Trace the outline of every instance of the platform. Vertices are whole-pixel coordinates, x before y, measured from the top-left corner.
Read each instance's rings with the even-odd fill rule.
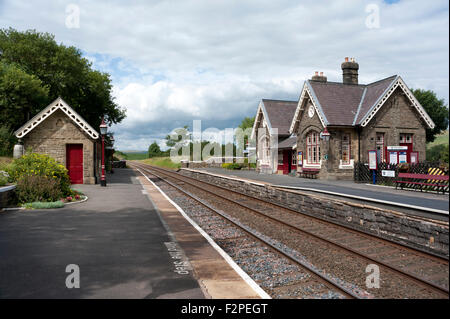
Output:
[[[115,169],[115,173],[107,177],[108,187],[97,185],[75,185],[76,189],[83,191],[89,198],[86,202],[67,205],[63,208],[50,210],[27,210],[0,212],[0,298],[178,298],[189,299],[212,298],[259,298],[258,294],[245,282],[211,246],[204,242],[196,229],[185,223],[170,203],[150,185],[143,186],[132,169]],[[80,270],[80,288],[66,288],[66,267],[70,264],[78,265]]]
[[[352,181],[340,181],[308,179],[284,175],[270,174],[260,174],[251,170],[230,170],[219,168],[203,168],[194,170],[235,178],[242,179],[252,182],[284,187],[291,189],[308,190],[318,192],[332,196],[346,195],[350,199],[365,201],[372,200],[371,204],[388,205],[397,205],[402,211],[415,208],[434,213],[434,216],[443,215],[438,219],[444,219],[448,220],[449,200],[449,194],[438,194],[429,192],[425,192],[395,189],[395,187],[389,187],[369,184],[355,183]]]

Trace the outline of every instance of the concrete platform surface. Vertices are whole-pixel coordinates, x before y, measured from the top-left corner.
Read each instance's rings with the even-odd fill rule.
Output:
[[[47,210],[25,210],[9,211],[0,213],[0,298],[190,298],[206,298],[192,270],[176,272],[173,256],[170,252],[171,245],[176,247],[160,219],[155,208],[131,169],[116,169],[114,174],[108,176],[108,184],[106,188],[99,185],[76,185],[75,188],[84,192],[89,198],[87,202],[69,205],[61,209]],[[66,272],[66,267],[71,264],[78,265],[80,274],[80,288],[67,288],[66,279],[74,275],[73,270]]]
[[[386,187],[375,185],[356,183],[352,181],[332,181],[294,177],[285,175],[270,174],[260,174],[251,170],[230,170],[219,168],[202,168],[196,170],[201,171],[249,180],[261,183],[268,183],[274,185],[280,185],[292,187],[298,187],[311,188],[319,190],[345,194],[404,204],[445,211],[448,213],[449,207],[449,194],[437,194],[435,193],[396,189],[391,187]]]
[[[168,201],[154,185],[147,179],[143,176],[139,176],[140,181],[144,186],[154,204],[158,209],[162,217],[175,241],[179,244],[186,256],[195,275],[201,286],[204,293],[208,298],[219,299],[242,299],[269,298],[254,282],[243,279],[235,270],[219,253],[216,249],[212,247],[204,236],[199,233],[185,217],[183,217],[176,207]]]

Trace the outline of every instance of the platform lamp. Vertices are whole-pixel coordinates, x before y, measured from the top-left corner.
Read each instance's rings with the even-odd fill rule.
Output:
[[[326,142],[328,142],[330,139],[331,134],[328,131],[326,126],[321,134],[322,135],[322,139]]]
[[[101,165],[102,169],[101,176],[101,186],[106,187],[105,165],[105,146],[104,144],[105,136],[107,132],[107,126],[105,122],[103,116],[102,119],[100,126],[100,132],[102,139],[102,160]]]
[[[114,159],[113,154],[114,156],[114,140],[115,142],[114,136],[111,136],[110,140],[111,144],[111,173],[114,173],[113,167]]]

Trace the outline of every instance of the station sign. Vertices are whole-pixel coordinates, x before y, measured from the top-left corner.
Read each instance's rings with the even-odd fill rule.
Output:
[[[393,170],[382,170],[382,176],[385,177],[395,177],[395,171]]]

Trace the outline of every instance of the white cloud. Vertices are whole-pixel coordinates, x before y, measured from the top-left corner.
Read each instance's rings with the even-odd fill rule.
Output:
[[[0,27],[11,26],[22,30],[33,28],[55,34],[57,40],[82,49],[95,67],[112,74],[117,102],[128,109],[128,118],[115,128],[119,148],[145,149],[152,141],[163,138],[171,129],[188,124],[194,119],[202,119],[207,126],[215,125],[220,129],[238,124],[240,119],[254,114],[260,98],[297,99],[303,82],[316,71],[324,71],[330,81],[341,81],[340,64],[345,56],[355,57],[360,64],[360,82],[365,83],[395,74],[401,75],[409,86],[431,89],[448,101],[448,1],[403,0],[390,5],[380,0],[368,1],[290,1],[256,0],[236,1],[224,0],[118,1],[75,1],[80,8],[80,29],[65,28],[66,6],[73,1],[35,1],[13,0],[3,2],[0,7]],[[367,15],[365,8],[368,3],[376,3],[380,9],[380,28],[370,29],[365,26]]]

